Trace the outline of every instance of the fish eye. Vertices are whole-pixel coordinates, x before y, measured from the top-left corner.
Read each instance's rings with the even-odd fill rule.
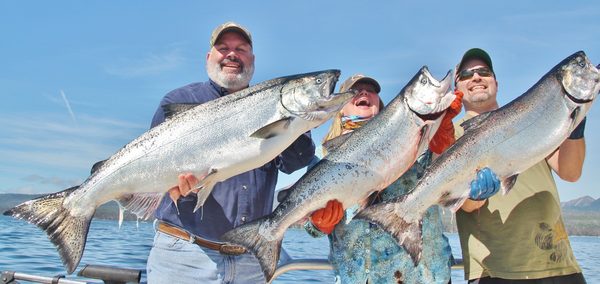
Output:
[[[424,76],[421,80],[421,84],[425,85],[426,84],[428,83],[428,79],[425,77]]]
[[[584,60],[580,60],[578,63],[579,66],[583,68],[584,68],[586,64]]]
[[[322,83],[322,79],[318,78],[314,81],[318,84]]]

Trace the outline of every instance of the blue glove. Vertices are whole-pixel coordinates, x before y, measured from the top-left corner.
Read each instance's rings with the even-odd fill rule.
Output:
[[[569,139],[580,139],[584,137],[584,131],[587,117],[584,117],[584,118],[579,124],[572,132],[568,138]]]
[[[471,182],[470,187],[469,198],[477,201],[484,200],[489,198],[498,192],[500,188],[500,181],[497,176],[493,173],[491,169],[486,167],[477,172],[477,178]]]

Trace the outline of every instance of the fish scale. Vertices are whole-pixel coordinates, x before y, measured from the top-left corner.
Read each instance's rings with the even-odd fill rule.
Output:
[[[130,210],[143,219],[151,216],[168,189],[177,184],[179,174],[192,173],[199,177],[202,188],[198,194],[196,211],[211,193],[214,184],[236,175],[259,167],[272,160],[289,146],[301,135],[332,117],[356,93],[350,92],[332,95],[340,70],[327,70],[272,79],[206,103],[193,105],[171,105],[165,107],[166,121],[148,131],[132,141],[108,159],[93,166],[91,175],[80,186],[25,202],[9,210],[3,214],[26,220],[43,229],[57,248],[68,273],[73,273],[80,260],[84,250],[90,221],[97,207],[111,200],[116,200],[122,208]]]
[[[579,51],[563,60],[539,80],[536,84],[523,94],[503,107],[493,111],[479,115],[463,123],[464,133],[452,146],[432,163],[409,194],[389,201],[371,206],[358,213],[356,218],[368,220],[377,224],[389,233],[409,252],[415,263],[419,261],[422,248],[421,227],[420,225],[423,215],[430,206],[438,204],[457,210],[468,197],[471,182],[475,177],[476,172],[485,167],[490,168],[501,181],[501,187],[504,194],[508,193],[519,174],[547,157],[556,150],[585,116],[600,90],[600,72],[589,60],[583,51]]]
[[[315,210],[325,207],[328,200],[336,199],[342,203],[345,209],[363,203],[371,193],[382,190],[398,178],[411,167],[419,154],[426,149],[442,118],[444,111],[449,107],[455,96],[450,90],[452,77],[450,71],[440,83],[432,77],[427,68],[423,67],[393,100],[389,105],[367,123],[350,134],[335,139],[337,144],[328,150],[328,154],[289,189],[290,193],[270,215],[238,227],[224,234],[221,240],[244,246],[255,254],[261,265],[267,281],[271,280],[275,272],[284,233],[291,225],[303,219]],[[426,116],[438,113],[434,121],[426,121],[420,116]]]

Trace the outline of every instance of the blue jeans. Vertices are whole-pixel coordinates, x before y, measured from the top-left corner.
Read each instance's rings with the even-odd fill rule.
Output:
[[[223,255],[216,251],[204,248],[185,240],[180,239],[157,231],[154,240],[153,246],[150,252],[147,263],[147,278],[149,284],[198,283],[265,283],[265,279],[261,268],[256,258],[250,253],[235,256]]]

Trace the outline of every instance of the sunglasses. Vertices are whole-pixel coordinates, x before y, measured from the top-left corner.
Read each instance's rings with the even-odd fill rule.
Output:
[[[482,68],[478,68],[469,70],[462,70],[458,75],[458,80],[460,80],[460,81],[469,79],[473,77],[475,73],[479,74],[479,76],[484,77],[488,77],[493,76],[493,72],[487,67],[480,67]]]

